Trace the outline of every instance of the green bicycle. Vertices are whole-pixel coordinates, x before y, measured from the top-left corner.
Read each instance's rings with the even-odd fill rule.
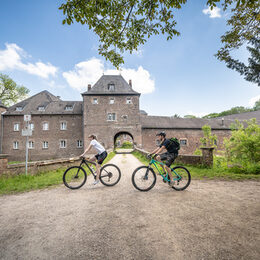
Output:
[[[170,179],[168,175],[168,172],[164,169],[165,164],[161,162],[155,160],[154,157],[148,156],[149,159],[151,159],[148,166],[143,166],[139,167],[133,172],[132,177],[132,181],[133,185],[137,190],[142,191],[148,191],[154,187],[156,182],[156,175],[153,168],[152,169],[152,165],[157,169],[158,173],[162,176],[163,180],[163,182],[171,184],[170,183]],[[178,191],[181,191],[186,189],[189,185],[191,181],[191,176],[189,172],[185,167],[181,166],[177,166],[173,168],[171,168],[171,172],[173,177],[174,184],[173,182],[172,188]]]

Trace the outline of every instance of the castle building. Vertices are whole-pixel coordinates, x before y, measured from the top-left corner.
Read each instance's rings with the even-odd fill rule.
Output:
[[[156,116],[149,116],[145,111],[140,110],[139,103],[140,94],[132,89],[132,82],[127,83],[121,75],[103,75],[93,86],[89,85],[86,92],[82,93],[83,101],[64,101],[45,90],[8,108],[4,107],[0,102],[0,110],[1,114],[0,125],[0,153],[8,154],[11,161],[23,161],[25,157],[26,136],[22,136],[22,130],[27,127],[33,132],[29,139],[29,160],[33,161],[38,160],[73,157],[80,155],[89,144],[88,135],[95,134],[100,142],[107,148],[113,148],[115,143],[119,136],[124,135],[130,136],[136,146],[149,151],[153,150],[158,144],[155,135],[160,131],[165,131],[168,137],[176,136],[180,141],[181,145],[180,153],[185,154],[192,154],[200,145],[200,139],[203,135],[201,128],[206,124],[211,126],[212,133],[217,135],[218,139],[216,144],[221,150],[223,143],[223,139],[230,136],[231,132],[230,125],[235,122],[235,119],[244,120],[255,118],[260,122],[260,111],[239,114],[236,116],[229,116],[221,118],[211,119],[189,118],[180,118]],[[28,123],[24,121],[24,115],[31,115],[31,119]]]

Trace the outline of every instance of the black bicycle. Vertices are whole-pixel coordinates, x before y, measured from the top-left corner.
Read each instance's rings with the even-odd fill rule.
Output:
[[[64,172],[63,177],[63,181],[65,186],[71,189],[78,189],[82,187],[86,182],[88,173],[93,175],[94,179],[96,179],[96,176],[94,167],[96,163],[89,161],[84,158],[82,158],[82,160],[79,166],[74,166],[70,167]],[[121,172],[119,168],[115,165],[113,164],[105,164],[100,170],[100,180],[102,184],[108,186],[112,186],[116,185],[119,181],[121,177]]]

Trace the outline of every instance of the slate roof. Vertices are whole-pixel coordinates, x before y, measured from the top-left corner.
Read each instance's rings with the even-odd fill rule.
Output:
[[[8,108],[4,115],[23,115],[28,114],[35,115],[66,114],[82,114],[83,112],[82,105],[83,101],[63,101],[58,97],[45,90],[41,92],[18,103]],[[66,105],[67,106],[72,106],[72,110],[70,111],[65,110]],[[38,108],[40,107],[44,107],[44,111],[39,111]],[[16,111],[17,107],[21,107],[22,111]]]
[[[232,123],[235,123],[235,120],[226,119],[225,118],[223,122],[222,119],[212,119],[190,118],[176,118],[172,117],[154,116],[147,116],[141,115],[141,124],[143,129],[200,129],[206,124],[210,126],[212,130],[229,130]]]
[[[248,120],[254,118],[256,118],[257,122],[260,123],[260,110],[256,111],[248,112],[236,114],[224,116],[222,117],[218,117],[218,119],[220,118],[238,120]]]
[[[83,93],[82,92],[83,97],[85,95],[133,95],[139,95],[141,94],[137,92],[132,89],[132,88],[125,80],[121,75],[103,75],[94,85],[90,90]],[[114,84],[115,86],[115,90],[113,91],[109,90],[108,87],[109,84]]]

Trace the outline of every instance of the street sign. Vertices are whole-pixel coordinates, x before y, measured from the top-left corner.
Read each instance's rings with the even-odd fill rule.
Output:
[[[22,129],[22,136],[32,136],[32,129]]]
[[[24,115],[24,121],[29,122],[27,121],[31,121],[31,115]]]

